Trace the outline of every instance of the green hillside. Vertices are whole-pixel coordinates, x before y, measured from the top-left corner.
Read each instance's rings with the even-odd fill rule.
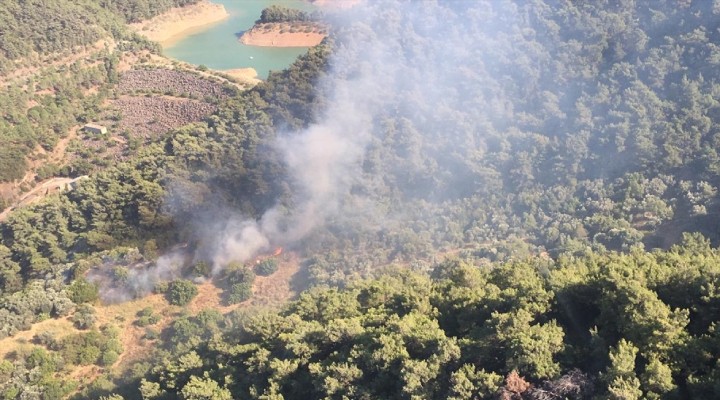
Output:
[[[59,339],[37,334],[32,352],[11,354],[0,363],[0,397],[87,398],[430,399],[701,399],[718,397],[718,241],[720,77],[720,8],[710,1],[479,1],[405,2],[388,0],[326,15],[332,37],[259,85],[244,92],[226,87],[213,101],[218,108],[210,117],[149,140],[122,162],[108,163],[71,189],[12,212],[0,225],[0,340],[48,318],[65,318],[86,332]],[[38,145],[51,148],[68,126],[81,121],[117,88],[116,53],[105,52],[88,73],[72,68],[36,86],[55,93],[33,108],[25,109],[34,99],[19,85],[0,96],[8,111],[0,122],[0,132],[10,145],[0,147],[0,182],[18,178],[25,170],[18,160]],[[7,71],[13,71],[9,58],[63,51],[107,37],[123,38],[126,48],[155,48],[125,33],[125,23],[147,18],[180,2],[50,2],[40,11],[40,2],[3,7],[1,18],[30,21],[1,42]],[[125,352],[113,323],[95,328],[95,312],[112,294],[124,299],[159,292],[181,308],[198,295],[191,280],[214,282],[224,305],[241,303],[233,314],[187,308],[183,315],[158,315],[151,307],[138,313],[135,333],[149,350],[127,370],[116,369]],[[249,307],[257,277],[278,271],[269,254],[280,246],[299,267],[293,287],[304,293],[280,310]],[[94,384],[82,386],[60,379],[78,365],[93,369]],[[80,89],[99,84],[103,90],[87,99]]]
[[[344,290],[322,289],[307,291],[280,313],[236,314],[208,324],[206,316],[178,320],[168,329],[164,348],[157,350],[153,367],[127,386],[140,389],[143,398],[189,398],[202,393],[213,398],[256,398],[449,399],[512,398],[535,399],[558,398],[580,399],[599,398],[710,398],[716,396],[718,344],[716,329],[717,296],[710,293],[718,275],[718,252],[701,239],[689,236],[684,244],[665,252],[593,255],[580,258],[564,257],[556,262],[540,259],[511,262],[489,269],[457,260],[437,264],[430,277],[404,271],[388,271],[379,279],[354,283]]]

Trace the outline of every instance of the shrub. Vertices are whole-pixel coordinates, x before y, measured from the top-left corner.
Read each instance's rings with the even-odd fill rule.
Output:
[[[135,322],[135,325],[142,327],[155,324],[161,320],[159,316],[153,314],[152,308],[147,307],[137,313],[138,318]]]
[[[175,280],[170,284],[166,293],[165,294],[169,303],[175,305],[183,306],[189,303],[198,293],[197,287],[191,282],[187,280]]]
[[[119,354],[114,351],[110,350],[103,352],[100,359],[100,365],[105,366],[110,366],[115,363],[118,359],[119,358]]]
[[[210,264],[206,261],[200,261],[193,265],[192,270],[193,275],[198,276],[207,277],[211,274],[211,269]]]
[[[73,317],[73,321],[75,325],[78,329],[89,329],[93,327],[96,321],[95,309],[91,305],[83,304],[78,307]]]
[[[239,267],[228,268],[226,271],[227,279],[230,284],[245,283],[253,284],[256,276],[252,269],[245,266],[237,266]]]
[[[136,315],[138,317],[148,317],[153,315],[153,309],[150,307],[145,307],[145,308],[139,311],[138,312]]]
[[[160,321],[158,316],[141,316],[143,317],[139,317],[135,322],[135,326],[136,325],[140,327],[145,327],[149,325],[153,325]]]
[[[154,292],[159,294],[163,294],[167,292],[169,287],[169,283],[165,281],[161,281],[157,283],[156,283],[154,288]]]
[[[94,302],[98,299],[99,295],[98,289],[97,285],[89,282],[83,278],[79,278],[72,283],[68,289],[69,298],[76,304],[86,303],[90,303]]]
[[[268,276],[272,274],[278,270],[278,263],[276,259],[271,259],[264,260],[255,266],[255,273],[262,276]]]
[[[56,346],[57,342],[56,338],[54,333],[50,331],[43,331],[36,334],[33,338],[33,342],[40,345],[50,348],[54,348]]]
[[[160,337],[160,333],[156,330],[151,328],[148,328],[145,330],[145,334],[144,338],[147,340],[155,340],[159,338]]]
[[[252,297],[252,284],[247,282],[243,282],[232,285],[228,299],[229,304],[235,304],[240,303]]]

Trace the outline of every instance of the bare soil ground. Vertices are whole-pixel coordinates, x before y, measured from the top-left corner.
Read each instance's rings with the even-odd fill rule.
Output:
[[[224,74],[226,74],[242,83],[253,86],[262,81],[258,77],[257,71],[253,68],[240,68],[238,69],[232,69],[223,71]]]
[[[120,339],[124,350],[113,367],[123,371],[133,363],[147,354],[146,346],[150,343],[144,339],[147,328],[135,325],[137,318],[137,313],[147,307],[152,308],[154,313],[160,317],[160,321],[148,328],[160,331],[169,325],[175,315],[179,312],[180,308],[170,305],[161,294],[152,294],[143,298],[127,302],[96,307],[99,325],[109,323],[114,324],[120,328]]]
[[[300,259],[295,253],[289,252],[284,252],[278,259],[278,270],[268,277],[258,276],[257,277],[253,286],[253,296],[249,301],[249,305],[276,306],[283,304],[297,295],[291,284],[296,279],[300,269]]]
[[[277,258],[279,270],[267,277],[257,276],[253,288],[253,295],[251,299],[239,304],[227,305],[223,304],[223,290],[211,282],[206,282],[198,285],[198,294],[186,308],[193,314],[205,309],[215,309],[224,314],[241,307],[252,306],[280,306],[297,295],[291,285],[299,270],[299,257],[293,253],[286,253]]]

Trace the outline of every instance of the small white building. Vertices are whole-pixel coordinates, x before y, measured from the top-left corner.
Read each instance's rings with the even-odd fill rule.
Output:
[[[104,126],[96,124],[89,123],[85,125],[84,125],[83,129],[88,132],[96,134],[106,134],[108,129]]]

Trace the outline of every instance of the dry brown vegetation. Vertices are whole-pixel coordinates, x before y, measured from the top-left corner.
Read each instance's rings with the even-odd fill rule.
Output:
[[[268,276],[257,276],[253,286],[253,297],[248,302],[253,305],[260,306],[279,306],[297,295],[291,285],[292,282],[297,280],[297,275],[300,269],[300,261],[298,256],[291,252],[285,252],[278,259],[278,270],[274,273]]]
[[[138,326],[134,323],[138,312],[148,307],[152,308],[154,313],[162,318],[157,324],[152,325],[152,329],[161,330],[168,326],[174,316],[180,312],[181,308],[170,305],[161,294],[152,294],[142,298],[126,302],[101,306],[96,307],[99,325],[108,323],[117,325],[120,329],[119,337],[124,350],[115,364],[113,368],[119,367],[121,371],[148,353],[146,347],[150,343],[144,338],[147,328]]]
[[[258,276],[253,287],[254,296],[241,304],[223,305],[223,290],[209,281],[198,285],[198,294],[185,308],[170,305],[162,294],[153,294],[127,302],[105,305],[96,305],[97,326],[108,324],[117,326],[120,330],[119,338],[124,350],[111,369],[121,374],[146,355],[155,342],[145,337],[148,328],[159,332],[169,326],[175,318],[185,312],[193,315],[205,309],[214,309],[224,314],[239,308],[261,306],[279,306],[296,295],[291,287],[291,283],[299,270],[299,259],[294,253],[285,253],[279,258],[278,270],[268,277]],[[14,336],[0,340],[0,360],[14,352],[28,352],[35,346],[32,342],[33,337],[40,332],[49,331],[58,339],[80,331],[75,328],[69,317],[59,319],[49,319],[32,325],[30,330],[20,332]],[[93,365],[86,366],[74,366],[67,371],[67,377],[80,383],[79,391],[109,369]],[[152,309],[154,314],[160,317],[159,322],[148,327],[141,327],[135,324],[139,312],[148,307]]]
[[[34,345],[31,341],[36,334],[42,332],[49,332],[53,333],[55,338],[59,339],[77,331],[68,317],[57,319],[49,319],[33,324],[29,330],[21,331],[14,335],[0,340],[0,359],[5,359],[11,352],[20,352],[32,349]]]

